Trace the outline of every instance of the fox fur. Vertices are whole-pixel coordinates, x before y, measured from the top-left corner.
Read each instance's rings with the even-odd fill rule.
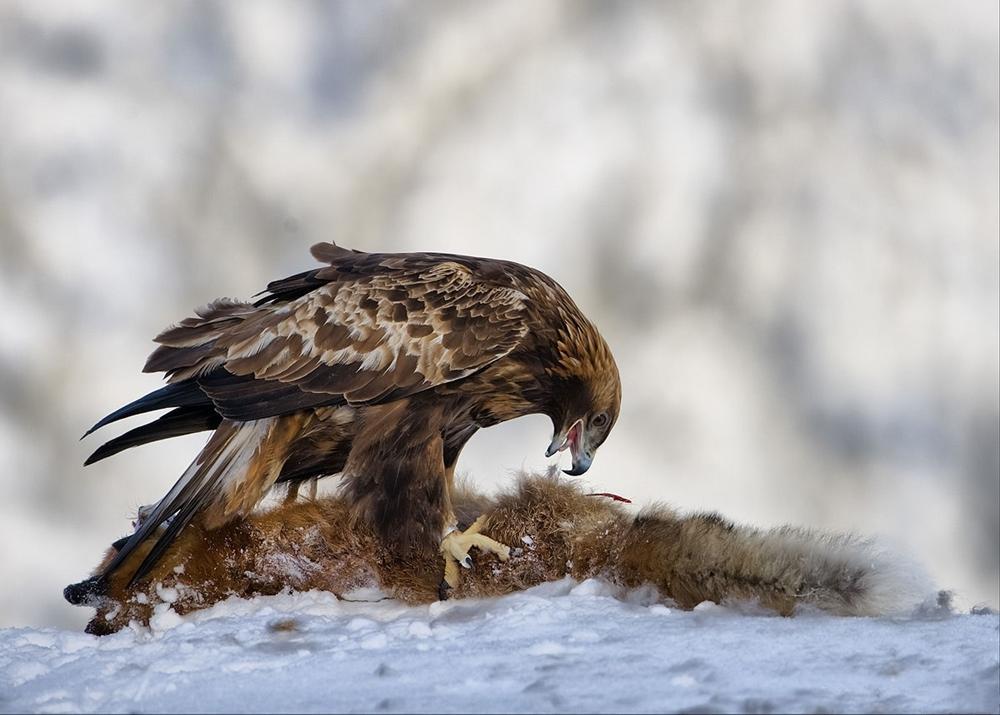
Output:
[[[602,495],[587,495],[579,486],[551,475],[522,475],[510,490],[490,499],[459,484],[453,497],[458,519],[466,524],[485,513],[485,534],[515,549],[510,560],[502,564],[494,555],[475,552],[475,568],[463,571],[460,584],[446,594],[450,598],[498,596],[568,576],[580,580],[598,576],[626,588],[654,585],[663,599],[687,610],[704,601],[719,603],[750,601],[787,616],[803,605],[846,616],[878,615],[894,609],[907,587],[893,560],[863,539],[789,527],[761,530],[736,525],[711,512],[683,516],[663,505],[650,506],[636,514]],[[129,576],[155,541],[149,538],[97,592],[94,578],[66,588],[66,600],[98,609],[86,630],[97,635],[115,632],[134,621],[147,625],[156,605],[169,599],[179,615],[207,607],[231,596],[271,595],[287,590],[322,590],[341,595],[361,587],[376,587],[389,596],[415,605],[440,599],[440,560],[433,555],[396,554],[364,523],[352,518],[347,501],[337,497],[310,498],[293,495],[281,505],[210,530],[195,524],[184,530],[149,574],[128,587]],[[112,546],[94,572],[99,574],[117,552]]]

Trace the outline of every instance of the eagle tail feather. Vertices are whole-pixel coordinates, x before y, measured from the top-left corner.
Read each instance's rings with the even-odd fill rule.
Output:
[[[98,429],[111,423],[129,417],[166,408],[201,406],[207,406],[212,404],[208,397],[202,392],[198,384],[194,380],[176,383],[171,383],[140,398],[116,410],[103,418],[87,431],[81,439],[86,437]]]
[[[130,448],[161,440],[208,430],[215,430],[223,420],[213,409],[197,406],[186,406],[174,409],[156,420],[129,431],[105,443],[91,454],[84,463],[85,467]]]
[[[147,575],[176,537],[180,530],[189,524],[204,502],[211,488],[211,482],[206,482],[198,491],[169,521],[166,529],[158,539],[130,578],[128,585],[130,587],[143,577]]]
[[[246,465],[248,449],[252,452],[254,446],[249,443],[257,433],[254,425],[223,422],[203,449],[170,490],[153,508],[150,514],[142,519],[137,529],[128,539],[111,562],[104,569],[100,577],[107,578],[118,569],[148,537],[152,536],[164,523],[169,522],[164,532],[131,578],[130,584],[146,575],[179,532],[202,508],[206,507],[219,492],[226,480],[234,477],[230,473],[232,467],[240,468]]]

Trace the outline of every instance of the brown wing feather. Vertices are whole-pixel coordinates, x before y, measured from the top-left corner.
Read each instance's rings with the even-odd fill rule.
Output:
[[[313,253],[332,264],[310,276],[311,285],[324,281],[311,291],[287,301],[254,306],[229,301],[212,304],[199,315],[167,330],[155,339],[162,344],[147,363],[147,370],[166,369],[172,382],[208,374],[222,367],[230,374],[250,380],[240,387],[239,398],[245,403],[257,388],[263,394],[274,394],[277,383],[305,393],[339,396],[351,404],[370,404],[415,393],[469,375],[510,352],[526,334],[524,295],[510,286],[479,278],[484,272],[456,257],[427,254],[364,254],[322,244]],[[213,394],[213,398],[225,408],[225,394]]]
[[[322,243],[312,252],[329,266],[275,282],[256,304],[220,299],[160,334],[145,370],[166,372],[171,383],[193,381],[212,401],[223,420],[204,449],[103,573],[106,577],[146,538],[172,518],[133,578],[142,577],[182,527],[199,513],[210,528],[252,510],[289,464],[288,479],[315,476],[314,469],[349,471],[360,508],[383,531],[395,530],[404,542],[435,543],[442,530],[444,469],[440,406],[429,400],[416,410],[407,399],[371,409],[389,421],[372,427],[357,455],[352,447],[357,426],[348,403],[372,405],[413,394],[466,376],[509,354],[527,334],[526,296],[511,285],[497,261],[431,254],[365,254]],[[310,435],[302,447],[332,450],[316,456],[290,453],[302,433]],[[392,428],[396,436],[391,460],[380,453],[380,440]],[[333,412],[305,410],[331,405],[340,406]],[[327,425],[338,413],[343,424]]]

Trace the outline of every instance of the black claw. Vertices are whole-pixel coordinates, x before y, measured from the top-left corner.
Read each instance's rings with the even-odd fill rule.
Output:
[[[448,591],[450,591],[451,587],[444,578],[442,579],[438,587],[438,600],[443,601],[448,600],[449,596]]]
[[[473,569],[474,564],[471,558],[468,554],[461,562],[464,567],[471,570]]]

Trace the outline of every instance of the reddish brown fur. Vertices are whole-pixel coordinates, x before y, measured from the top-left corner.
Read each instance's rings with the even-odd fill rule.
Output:
[[[809,603],[840,614],[868,613],[864,587],[873,569],[829,548],[820,566],[807,563],[831,541],[800,531],[759,532],[731,525],[715,515],[678,516],[666,508],[647,510],[636,517],[609,499],[585,495],[577,486],[552,477],[524,476],[512,491],[490,500],[457,484],[453,496],[458,520],[468,523],[484,512],[489,516],[484,533],[521,551],[504,564],[491,555],[475,552],[476,568],[466,572],[451,598],[497,596],[570,575],[577,579],[602,577],[626,587],[650,583],[681,607],[690,608],[703,601],[754,600],[787,616],[798,603]],[[148,540],[109,581],[106,594],[95,602],[98,610],[87,630],[101,634],[117,631],[132,621],[147,624],[165,586],[179,588],[173,607],[180,614],[206,607],[230,596],[272,595],[286,589],[328,591],[338,595],[363,586],[377,586],[390,596],[409,603],[427,603],[439,598],[440,562],[436,555],[417,552],[402,556],[386,548],[367,523],[353,518],[346,500],[332,497],[286,504],[210,531],[195,523],[183,531],[149,575],[127,588],[128,576],[150,547]],[[115,553],[112,548],[97,569],[98,573]]]

